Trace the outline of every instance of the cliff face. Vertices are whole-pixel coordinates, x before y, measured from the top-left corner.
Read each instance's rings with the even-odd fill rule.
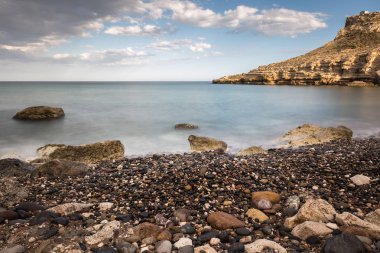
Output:
[[[223,77],[212,81],[215,83],[226,83],[233,84],[237,83],[256,84],[274,84],[297,85],[336,85],[359,86],[367,86],[380,85],[380,12],[375,12],[369,13],[365,12],[354,16],[348,17],[344,28],[340,30],[338,34],[334,40],[327,43],[323,46],[304,55],[281,62],[262,66],[247,73],[236,75]]]

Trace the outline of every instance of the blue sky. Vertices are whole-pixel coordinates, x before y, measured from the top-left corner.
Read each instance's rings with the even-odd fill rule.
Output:
[[[306,0],[241,0],[150,0],[83,0],[79,2],[72,0],[0,0],[0,80],[8,80],[107,81],[158,80],[211,80],[225,75],[246,72],[261,65],[279,61],[305,53],[333,39],[343,25],[347,16],[358,14],[361,10],[380,11],[380,0]]]

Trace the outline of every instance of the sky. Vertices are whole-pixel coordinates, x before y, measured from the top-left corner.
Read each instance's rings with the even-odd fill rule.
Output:
[[[310,51],[333,39],[337,33],[344,25],[346,17],[357,14],[362,10],[380,11],[380,0],[197,0],[0,0],[0,81],[208,81],[225,75],[243,73],[262,65],[287,59]]]

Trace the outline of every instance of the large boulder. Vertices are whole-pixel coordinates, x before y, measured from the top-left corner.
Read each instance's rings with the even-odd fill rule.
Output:
[[[91,144],[75,146],[70,145],[58,144],[49,144],[37,149],[38,153],[42,159],[53,160],[55,159],[60,160],[65,160],[76,161],[90,164],[93,163],[97,163],[103,160],[119,159],[124,157],[124,146],[120,141],[116,140],[109,141],[101,142]]]
[[[226,151],[227,149],[227,144],[224,142],[213,138],[196,136],[191,134],[188,138],[190,145],[192,151],[199,151],[203,152],[204,151],[217,150],[221,150]]]
[[[43,120],[60,118],[60,117],[64,116],[64,112],[62,108],[58,108],[45,106],[32,106],[34,107],[29,107],[24,109],[21,111],[16,113],[13,117],[14,119],[25,120]]]
[[[336,211],[333,206],[326,201],[322,199],[308,199],[302,207],[301,207],[296,215],[285,220],[285,226],[289,228],[293,228],[297,225],[302,223],[306,221],[325,222],[333,221],[336,215]]]
[[[62,178],[70,176],[72,177],[83,176],[86,174],[89,169],[89,166],[84,163],[72,161],[62,160],[52,160],[43,164],[33,171],[33,176],[37,176],[41,177],[42,176],[50,178]]]
[[[344,126],[332,127],[323,127],[315,125],[307,124],[298,127],[288,132],[283,136],[282,140],[285,144],[286,147],[296,147],[317,144],[319,144],[341,139],[351,139],[353,135],[352,130]]]
[[[341,214],[337,214],[335,218],[338,224],[346,227],[347,228],[352,227],[351,231],[356,231],[355,234],[361,235],[364,233],[373,239],[378,240],[380,240],[380,226],[361,219],[350,213],[346,212],[345,212]]]
[[[244,149],[241,150],[235,155],[240,156],[249,156],[257,154],[266,154],[267,152],[266,150],[261,147],[255,146],[251,146],[251,147]]]
[[[220,230],[221,230],[244,227],[245,223],[234,216],[230,214],[224,212],[218,211],[220,212],[214,212],[210,214],[207,218],[207,222],[214,228]]]
[[[8,177],[21,177],[29,175],[33,170],[33,166],[29,164],[18,159],[8,158],[6,159],[1,159],[0,162],[0,176],[1,178]]]

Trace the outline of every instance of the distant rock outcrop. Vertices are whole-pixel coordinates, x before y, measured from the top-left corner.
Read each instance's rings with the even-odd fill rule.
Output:
[[[15,119],[24,120],[43,120],[54,119],[59,118],[65,115],[63,110],[62,108],[58,108],[45,106],[32,106],[34,107],[29,107],[24,109],[21,111],[16,113],[13,118]]]
[[[300,85],[335,85],[358,86],[371,86],[380,85],[380,12],[363,12],[359,15],[352,16],[347,18],[345,26],[338,34],[335,39],[327,44],[304,55],[281,62],[262,66],[247,73],[223,77],[212,82],[216,83],[239,84],[267,84]]]
[[[124,157],[124,146],[120,141],[116,140],[108,141],[89,144],[85,145],[75,146],[60,144],[49,144],[37,149],[37,151],[42,159],[51,160],[65,160],[81,162],[89,164],[94,163],[100,162],[102,160],[106,160],[119,159]]]
[[[181,124],[176,124],[175,127],[175,129],[180,130],[185,130],[198,129],[199,127],[200,126],[188,123],[179,123]]]

